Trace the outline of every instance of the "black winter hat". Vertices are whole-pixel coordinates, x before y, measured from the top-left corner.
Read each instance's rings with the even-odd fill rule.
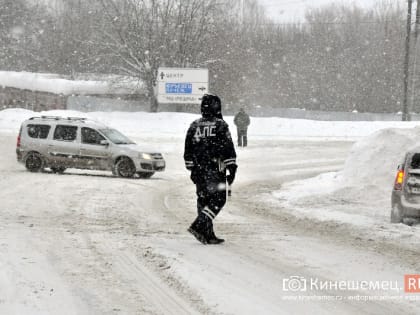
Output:
[[[204,94],[201,100],[201,112],[203,116],[208,116],[220,118],[222,117],[221,110],[221,102],[220,98],[216,95],[210,94]]]

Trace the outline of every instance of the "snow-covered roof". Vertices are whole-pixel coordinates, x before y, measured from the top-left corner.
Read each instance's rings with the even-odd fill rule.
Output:
[[[81,95],[104,94],[131,94],[144,93],[144,84],[136,78],[132,78],[120,76],[103,76],[103,80],[70,80],[54,74],[22,72],[4,71],[0,71],[0,86],[31,90],[32,91],[37,91],[48,92],[56,94],[70,95],[74,94]]]

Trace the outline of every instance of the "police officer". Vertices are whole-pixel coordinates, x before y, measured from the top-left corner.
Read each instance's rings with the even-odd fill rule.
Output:
[[[205,94],[202,99],[201,107],[202,118],[195,120],[190,126],[186,134],[184,157],[186,168],[191,171],[191,179],[196,186],[198,216],[188,230],[192,234],[203,244],[218,244],[225,241],[217,237],[213,230],[213,221],[226,202],[226,180],[229,185],[234,181],[237,167],[236,162],[236,154],[227,123],[222,119],[221,108],[221,101],[218,96],[210,94]]]
[[[243,108],[240,108],[240,111],[235,115],[234,119],[234,123],[237,127],[238,142],[238,146],[241,146],[246,147],[247,145],[247,129],[250,123],[250,118]]]

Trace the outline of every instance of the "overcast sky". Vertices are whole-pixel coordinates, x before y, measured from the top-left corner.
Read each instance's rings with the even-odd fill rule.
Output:
[[[379,0],[259,0],[260,3],[265,6],[268,16],[280,22],[290,22],[303,21],[305,9],[309,7],[319,7],[327,5],[332,3],[347,4],[351,5],[351,4],[355,3],[359,6],[364,7],[371,7],[375,5]],[[398,2],[405,6],[406,6],[407,0],[392,0]],[[417,1],[413,1],[414,3]]]

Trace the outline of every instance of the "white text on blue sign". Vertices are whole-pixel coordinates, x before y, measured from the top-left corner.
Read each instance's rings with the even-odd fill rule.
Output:
[[[191,94],[192,92],[192,84],[190,83],[166,83],[165,86],[165,90],[167,94]]]

